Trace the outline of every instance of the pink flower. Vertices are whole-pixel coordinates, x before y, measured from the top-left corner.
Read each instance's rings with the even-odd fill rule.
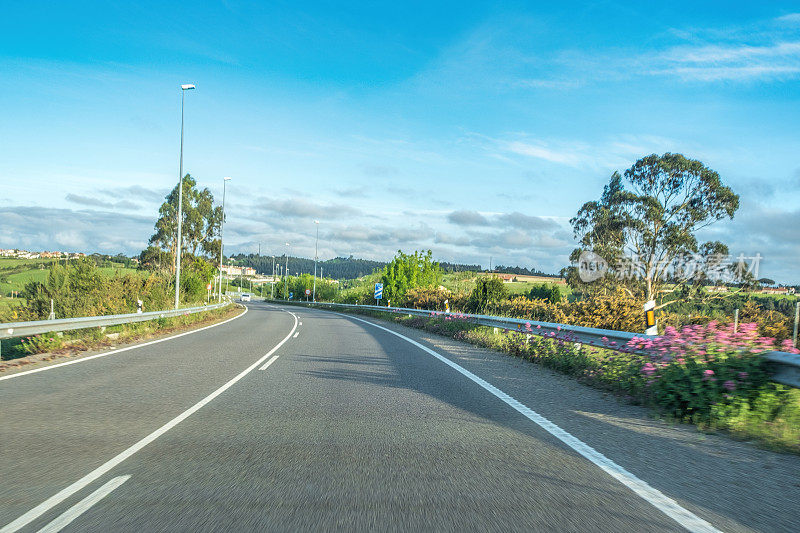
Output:
[[[796,349],[793,344],[792,340],[788,339],[786,339],[781,343],[781,347],[783,351],[791,353],[796,354],[800,353],[800,350]]]
[[[726,380],[723,385],[726,390],[733,392],[736,388],[736,384],[735,382],[731,380]]]
[[[748,373],[746,372],[740,372],[738,375],[738,376],[740,380],[744,380],[748,378]]]
[[[655,366],[652,363],[648,362],[646,364],[642,366],[641,371],[644,375],[651,376],[657,370]]]

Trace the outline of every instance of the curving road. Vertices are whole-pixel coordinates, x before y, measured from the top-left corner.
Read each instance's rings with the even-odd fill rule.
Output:
[[[246,313],[231,321],[184,336],[78,363],[12,377],[0,376],[0,521],[1,531],[262,531],[266,530],[607,531],[800,531],[800,458],[759,450],[749,445],[650,420],[640,408],[623,405],[573,381],[512,358],[390,324],[316,310],[251,303]]]

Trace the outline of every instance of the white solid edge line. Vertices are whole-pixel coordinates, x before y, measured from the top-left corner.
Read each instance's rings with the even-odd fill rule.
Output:
[[[136,453],[206,405],[260,365],[288,340],[297,328],[298,317],[293,313],[286,311],[294,317],[294,325],[288,335],[271,350],[236,376],[206,397],[164,425],[75,482],[60,491],[1,529],[0,533],[10,533],[18,530],[37,518],[73,494],[82,489],[119,464]]]
[[[98,358],[139,348],[171,340],[184,336],[222,325],[245,315],[249,309],[245,306],[245,311],[236,316],[221,322],[168,337],[126,347],[69,361],[46,366],[0,377],[0,381],[49,370],[56,368],[79,363]]]
[[[296,332],[293,337],[293,338],[297,338],[299,334],[299,332]]]
[[[88,496],[70,508],[44,527],[37,533],[56,533],[60,531],[102,499],[124,483],[132,476],[129,475],[115,477],[103,485]]]
[[[259,370],[266,370],[274,361],[278,359],[278,357],[280,356],[276,355],[269,360],[261,367],[260,366]]]
[[[366,320],[339,313],[335,313],[373,326],[403,339],[440,360],[497,397],[600,468],[673,520],[677,522],[689,531],[701,533],[721,533],[714,526],[683,507],[673,500],[637,477],[599,452],[501,390],[452,361],[416,341],[390,329]]]

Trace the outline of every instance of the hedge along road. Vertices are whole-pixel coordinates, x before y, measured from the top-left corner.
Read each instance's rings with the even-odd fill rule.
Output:
[[[384,323],[377,326],[328,312],[252,304],[246,316],[223,326],[153,346],[0,383],[4,452],[0,457],[0,518],[9,530],[65,527],[83,530],[355,529],[502,530],[543,529],[564,531],[791,530],[797,524],[792,503],[798,501],[798,458],[772,454],[711,437],[704,448],[693,441],[694,431],[660,429],[635,409],[604,400],[599,394],[520,361]],[[601,458],[642,481],[634,487],[597,466]],[[502,396],[503,391],[551,422],[550,426]],[[589,460],[580,443],[597,451]]]

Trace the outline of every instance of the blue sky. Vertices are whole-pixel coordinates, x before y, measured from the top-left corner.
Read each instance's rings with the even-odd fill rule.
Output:
[[[438,259],[474,263],[518,264],[557,272],[574,246],[568,222],[583,202],[597,198],[611,173],[650,153],[681,152],[714,168],[743,199],[735,220],[715,225],[705,236],[726,240],[734,253],[763,254],[762,275],[797,283],[800,254],[800,145],[797,132],[800,115],[800,9],[796,2],[674,2],[657,8],[643,2],[393,3],[345,7],[323,2],[191,2],[6,2],[0,26],[0,140],[0,180],[4,194],[0,209],[0,246],[136,253],[147,243],[161,198],[177,181],[181,83],[196,83],[197,90],[187,94],[185,169],[219,195],[223,176],[229,176],[226,250],[282,253],[288,240],[295,255],[313,256],[314,219],[320,219],[320,256],[349,255],[386,260],[396,250],[433,249]]]

